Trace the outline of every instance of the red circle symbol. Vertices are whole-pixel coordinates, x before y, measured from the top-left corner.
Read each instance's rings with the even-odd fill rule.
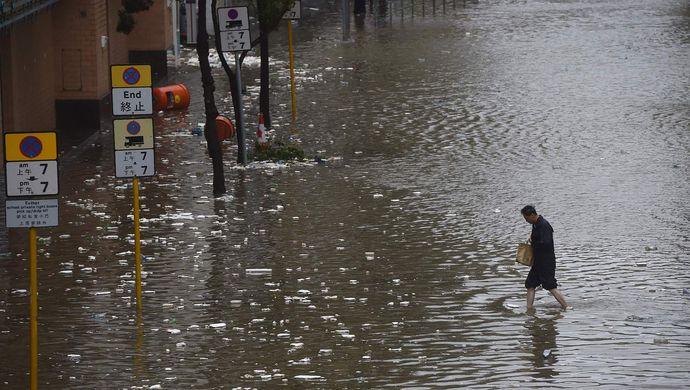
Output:
[[[39,155],[42,151],[43,146],[41,140],[34,136],[27,136],[20,141],[20,150],[21,154],[28,158],[34,158]]]
[[[133,67],[128,67],[123,73],[123,81],[128,84],[131,85],[136,84],[140,79],[140,73],[137,69]]]

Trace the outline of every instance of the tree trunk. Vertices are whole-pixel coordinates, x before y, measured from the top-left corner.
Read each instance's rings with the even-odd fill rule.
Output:
[[[266,128],[271,128],[269,85],[269,38],[268,40],[269,31],[262,25],[260,19],[260,29],[261,33],[260,38],[260,94],[259,99],[260,111],[264,118]],[[258,0],[258,7],[265,8],[265,0]]]
[[[221,49],[220,31],[217,12],[212,12],[216,49],[223,68],[228,76],[233,106],[235,121],[235,126],[238,144],[238,153],[237,162],[240,164],[246,164],[243,158],[244,154],[239,147],[241,143],[241,136],[239,129],[244,128],[241,116],[240,115],[240,94],[239,96],[235,75],[227,62],[224,54]],[[211,5],[213,10],[217,9],[216,4],[218,0],[212,0]],[[245,51],[240,58],[240,65],[246,53]]]
[[[266,127],[271,128],[270,106],[269,87],[269,64],[268,33],[262,32],[261,36],[260,51],[261,62],[260,75],[261,82],[260,93],[260,110],[264,117]]]
[[[366,13],[366,0],[355,0],[354,3],[354,11],[353,11],[355,15],[362,15]]]
[[[208,58],[209,52],[208,35],[206,29],[206,4],[207,0],[200,0],[198,8],[198,17],[197,24],[198,30],[196,47],[200,64],[200,69],[202,76],[202,80],[206,120],[204,130],[204,135],[207,142],[209,155],[212,160],[213,172],[213,195],[216,197],[223,195],[226,191],[223,168],[222,152],[218,138],[215,119],[218,115],[218,111],[215,104],[214,93],[215,87],[210,65]]]

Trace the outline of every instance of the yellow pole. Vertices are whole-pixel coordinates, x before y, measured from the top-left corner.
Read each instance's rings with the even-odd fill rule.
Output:
[[[291,87],[292,109],[292,117],[293,125],[296,120],[296,96],[295,85],[294,62],[294,54],[292,32],[292,20],[287,20],[288,28],[288,41],[289,49],[290,65]]]
[[[140,239],[139,212],[139,182],[137,177],[134,177],[133,182],[134,223],[135,245],[135,267],[136,281],[135,279],[136,286],[135,286],[137,306],[137,310],[141,310],[142,300],[141,272],[142,268],[141,262]]]
[[[38,326],[37,324],[38,310],[37,255],[37,235],[36,228],[32,227],[29,230],[30,252],[30,340],[30,351],[31,355],[30,370],[30,389],[34,390],[38,389]]]
[[[143,359],[142,360],[143,353],[142,349],[143,343],[143,326],[142,311],[138,308],[136,318],[136,336],[135,347],[134,360],[135,370],[134,372],[135,378],[139,379],[144,377],[144,368],[142,363]]]

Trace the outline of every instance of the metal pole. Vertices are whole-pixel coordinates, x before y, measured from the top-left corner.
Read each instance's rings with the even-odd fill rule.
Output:
[[[443,13],[445,16],[446,12],[446,0],[442,0],[443,2]]]
[[[294,60],[293,35],[292,32],[292,20],[287,20],[288,28],[288,40],[289,50],[290,66],[291,88],[292,110],[292,119],[293,125],[296,120],[296,98],[295,83]]]
[[[425,17],[425,4],[426,0],[422,0],[422,17]]]
[[[389,10],[389,23],[392,27],[393,13],[393,8],[392,1],[390,0],[388,0]]]
[[[36,228],[32,227],[29,230],[30,252],[30,339],[30,351],[31,355],[30,366],[30,390],[38,390],[38,326],[37,322],[38,312],[38,302],[37,263],[37,235]]]
[[[401,23],[404,22],[404,3],[403,5],[404,0],[400,0],[401,14]]]
[[[350,13],[349,15],[350,7],[350,0],[341,0],[342,15],[343,41],[348,41],[350,38]]]
[[[377,4],[375,8],[372,1],[370,1],[370,13],[373,13],[374,19],[374,27],[377,27],[378,19],[378,11],[379,5]],[[1,126],[1,122],[0,124]]]
[[[173,43],[173,49],[175,60],[175,67],[179,66],[180,55],[179,28],[179,7],[178,0],[174,0],[172,3],[173,10],[172,11],[172,17],[173,21],[172,25]]]
[[[137,307],[138,312],[142,310],[142,286],[141,273],[142,269],[140,243],[140,226],[139,222],[140,220],[139,211],[140,207],[139,202],[139,184],[138,177],[134,177],[133,182],[133,197],[134,219],[135,250],[135,287]]]
[[[240,123],[237,130],[238,132],[238,149],[239,159],[240,164],[246,164],[247,158],[247,154],[245,142],[244,119],[243,107],[241,89],[242,91],[241,68],[239,59],[240,55],[239,52],[234,52],[235,56],[236,72],[236,84],[237,92],[239,103],[239,113]]]
[[[432,0],[432,12],[433,16],[435,16],[436,6],[436,0]]]
[[[415,1],[413,0],[411,0],[411,15],[412,19],[414,19],[415,9]]]

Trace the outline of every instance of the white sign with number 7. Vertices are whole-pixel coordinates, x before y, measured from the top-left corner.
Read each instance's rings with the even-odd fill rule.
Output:
[[[301,17],[301,1],[297,0],[295,1],[294,2],[293,7],[287,10],[285,14],[283,15],[283,19],[295,20],[299,20]]]
[[[220,31],[221,43],[221,49],[223,52],[227,52],[246,51],[251,49],[251,39],[249,30],[238,30],[234,31]]]
[[[138,150],[115,150],[115,165],[116,177],[121,178],[136,177],[155,176],[155,162],[154,149],[140,149]]]

